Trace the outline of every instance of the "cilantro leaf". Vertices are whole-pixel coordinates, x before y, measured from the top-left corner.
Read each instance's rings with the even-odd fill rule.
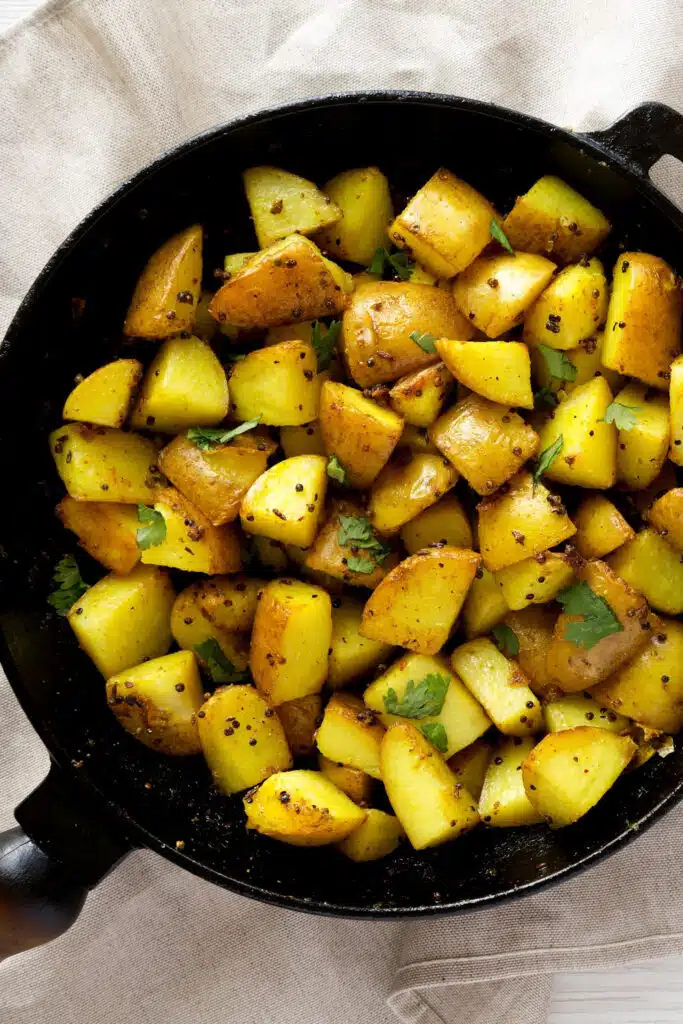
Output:
[[[543,344],[539,344],[539,349],[546,363],[550,376],[557,380],[572,382],[576,379],[578,372],[577,368],[562,351],[557,350]]]
[[[342,322],[334,319],[328,327],[322,322],[316,320],[312,326],[311,335],[311,342],[316,352],[319,372],[329,369],[333,352],[340,337]]]
[[[59,615],[64,616],[89,587],[82,579],[79,568],[74,557],[70,555],[62,558],[57,564],[53,576],[53,580],[58,586],[56,590],[52,592],[48,598],[48,603],[53,606]]]
[[[565,614],[573,616],[581,616],[580,620],[566,624],[564,634],[565,639],[585,649],[589,650],[607,636],[623,631],[622,625],[610,606],[605,600],[594,592],[586,582],[579,582],[560,591],[556,599],[563,607]]]
[[[493,218],[491,221],[489,230],[492,237],[511,255],[515,255],[514,250],[497,219]]]
[[[628,406],[614,400],[607,408],[604,419],[599,422],[612,423],[616,426],[618,430],[629,431],[635,427],[641,408],[636,406]]]
[[[442,723],[438,722],[426,723],[417,726],[428,741],[432,743],[440,753],[445,754],[448,749],[448,738],[445,728]]]
[[[332,455],[328,460],[327,467],[327,473],[328,477],[345,486],[348,486],[347,473],[341,462],[339,460],[336,455]]]
[[[429,673],[416,685],[413,679],[408,680],[403,697],[399,699],[394,688],[390,687],[384,697],[385,708],[388,713],[397,715],[405,718],[420,719],[430,716],[437,715],[441,713],[449,685],[449,679],[437,673]]]
[[[520,648],[519,641],[513,630],[508,626],[504,624],[500,624],[491,630],[495,642],[501,652],[508,657],[515,657],[519,654]]]
[[[420,331],[415,331],[410,334],[410,339],[422,349],[425,353],[432,354],[436,353],[435,343],[438,339],[437,337],[428,332],[420,334]]]
[[[553,444],[540,453],[537,464],[533,474],[534,490],[541,477],[551,466],[561,451],[563,446],[563,435],[561,434]]]
[[[377,567],[377,563],[370,558],[366,558],[355,555],[350,555],[347,560],[346,564],[348,569],[352,571],[364,574],[370,574],[374,572]]]
[[[347,567],[352,571],[369,574],[384,563],[391,551],[390,546],[377,538],[370,522],[366,517],[339,515],[338,520],[340,528],[337,533],[337,539],[340,546],[350,548],[352,553],[347,560]]]
[[[236,437],[255,428],[259,423],[262,417],[260,415],[254,419],[245,422],[236,427],[226,430],[222,428],[192,427],[188,429],[187,434],[188,439],[202,450],[206,451],[220,445],[225,445]]]
[[[160,544],[166,539],[166,523],[162,513],[139,503],[137,507],[137,517],[139,522],[145,524],[136,532],[136,542],[141,551]]]
[[[370,273],[383,276],[387,269],[392,270],[399,280],[405,281],[411,277],[414,265],[405,252],[389,253],[386,248],[381,247],[376,250],[369,268]]]
[[[238,671],[225,655],[215,637],[210,638],[195,646],[194,650],[205,663],[213,683],[241,683],[249,680],[249,671]]]
[[[543,386],[534,395],[534,408],[538,409],[543,406],[554,408],[558,406],[558,400],[555,394],[549,386]]]

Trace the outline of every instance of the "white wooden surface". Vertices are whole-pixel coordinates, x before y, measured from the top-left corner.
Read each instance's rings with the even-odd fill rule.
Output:
[[[683,958],[675,958],[665,961],[655,961],[621,970],[588,972],[577,974],[558,975],[555,981],[552,1009],[548,1024],[681,1024],[683,1020]],[[0,0],[0,33],[39,6],[38,0]]]

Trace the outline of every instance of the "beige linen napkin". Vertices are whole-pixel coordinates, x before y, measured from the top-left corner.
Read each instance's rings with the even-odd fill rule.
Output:
[[[355,0],[60,0],[0,40],[0,333],[32,280],[66,233],[121,180],[164,150],[199,131],[259,107],[327,92],[382,87],[438,90],[488,99],[577,128],[600,128],[645,98],[683,106],[683,7],[676,0]],[[147,852],[133,855],[91,895],[81,919],[63,939],[0,965],[0,1020],[5,1024],[176,1024],[387,1024],[397,1018],[418,1024],[544,1024],[553,971],[605,966],[683,951],[683,812],[676,810],[630,847],[583,875],[519,901],[452,918],[400,923],[348,922],[309,917],[269,908],[214,888]],[[44,775],[48,758],[0,676],[0,829],[12,824],[12,808]],[[683,200],[682,168],[673,161],[657,170],[659,184]]]

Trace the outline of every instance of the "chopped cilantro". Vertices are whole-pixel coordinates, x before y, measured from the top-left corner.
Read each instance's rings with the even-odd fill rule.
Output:
[[[137,508],[137,520],[144,525],[137,531],[136,538],[137,546],[142,550],[161,544],[166,538],[166,523],[162,513],[145,505],[139,504]]]
[[[261,414],[257,418],[243,423],[236,427],[226,430],[222,428],[192,427],[188,429],[187,436],[189,440],[202,450],[210,450],[217,446],[225,445],[236,437],[255,428],[261,420]]]
[[[419,719],[440,714],[445,700],[449,685],[449,679],[437,673],[429,673],[416,685],[413,679],[408,680],[402,699],[398,699],[395,689],[391,686],[387,691],[384,700],[385,708],[388,713],[407,718]]]
[[[557,596],[557,600],[563,607],[565,614],[572,616],[581,616],[580,620],[566,624],[564,634],[565,639],[588,651],[603,639],[613,634],[623,631],[623,626],[607,602],[593,591],[586,582],[578,582],[560,591]]]
[[[57,589],[50,594],[48,601],[55,609],[59,615],[65,616],[70,609],[89,587],[82,579],[79,568],[74,557],[70,555],[62,558],[57,564],[53,576],[53,580],[58,585]]]

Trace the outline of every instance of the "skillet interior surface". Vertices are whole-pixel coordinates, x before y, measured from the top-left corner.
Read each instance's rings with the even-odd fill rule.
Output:
[[[451,845],[419,854],[405,849],[386,862],[356,866],[333,851],[294,849],[245,833],[240,799],[220,797],[209,788],[208,774],[200,758],[175,760],[152,753],[125,734],[105,706],[103,681],[66,626],[46,605],[54,563],[77,545],[52,514],[62,492],[46,445],[46,433],[60,422],[60,408],[76,376],[129,351],[122,343],[121,326],[134,283],[149,254],[172,232],[198,220],[208,231],[205,261],[207,284],[226,253],[255,247],[239,175],[249,164],[274,163],[322,183],[339,169],[375,163],[387,173],[399,203],[443,164],[482,190],[502,211],[542,173],[557,172],[603,209],[616,225],[605,258],[609,268],[620,246],[652,250],[682,270],[683,218],[644,181],[631,176],[578,137],[487,105],[436,97],[390,95],[331,99],[266,113],[209,134],[168,155],[117,192],[77,230],[36,283],[12,325],[0,357],[0,480],[0,628],[3,638],[2,661],[17,695],[59,765],[113,812],[114,823],[135,843],[149,845],[205,877],[248,895],[300,909],[372,916],[447,911],[522,891],[584,865],[630,836],[682,792],[683,754],[657,758],[616,785],[595,810],[574,826],[552,833],[544,827],[510,830],[481,829]],[[84,576],[92,583],[103,571],[79,553]]]

